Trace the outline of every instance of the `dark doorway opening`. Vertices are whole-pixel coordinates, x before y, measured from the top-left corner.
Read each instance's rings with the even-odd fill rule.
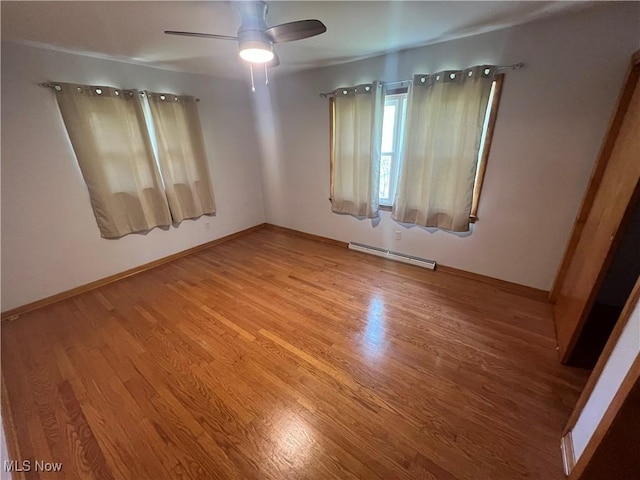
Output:
[[[640,274],[640,202],[636,201],[634,209],[623,233],[622,238],[600,288],[575,347],[568,364],[577,367],[593,369],[605,345]]]

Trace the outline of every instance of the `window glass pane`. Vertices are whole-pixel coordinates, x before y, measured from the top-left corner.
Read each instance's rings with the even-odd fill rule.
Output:
[[[394,135],[396,112],[396,105],[392,104],[393,105],[385,105],[384,110],[383,122],[382,131],[382,152],[392,152],[394,143]]]
[[[382,128],[381,149],[379,195],[379,201],[381,205],[391,206],[395,192],[399,167],[398,162],[401,143],[405,112],[406,93],[386,95]]]
[[[493,104],[494,95],[496,84],[495,80],[492,84],[488,101],[484,118],[483,126],[481,136],[481,141],[480,146],[478,152],[478,158],[476,172],[476,178],[481,167],[482,159],[484,152],[487,134],[490,116],[492,104]]]
[[[386,154],[381,155],[380,168],[379,198],[379,200],[390,200],[391,166],[392,168],[392,155]]]

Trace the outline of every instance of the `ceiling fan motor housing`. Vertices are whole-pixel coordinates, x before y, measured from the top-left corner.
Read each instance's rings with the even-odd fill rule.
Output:
[[[238,41],[241,49],[246,48],[263,48],[267,46],[272,49],[273,43],[271,36],[264,31],[267,30],[266,19],[268,8],[266,2],[260,1],[255,2],[237,2],[236,4],[241,16],[241,24],[238,31]]]

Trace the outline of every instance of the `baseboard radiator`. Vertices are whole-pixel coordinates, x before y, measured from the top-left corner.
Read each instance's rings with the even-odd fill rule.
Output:
[[[391,260],[400,262],[419,266],[426,269],[435,270],[437,264],[436,261],[424,259],[417,257],[400,253],[394,252],[380,248],[353,242],[349,242],[349,249],[377,256]]]

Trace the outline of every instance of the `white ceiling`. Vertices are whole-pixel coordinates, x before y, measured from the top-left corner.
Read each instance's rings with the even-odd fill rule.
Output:
[[[231,2],[155,1],[124,2],[119,1],[49,2],[23,2],[1,1],[2,40],[22,42],[169,69],[233,78],[246,73],[246,65],[238,58],[236,42],[228,41],[169,36],[162,33],[166,29],[236,35],[239,17]],[[275,70],[280,73],[340,63],[398,50],[503,28],[573,9],[583,8],[593,2],[505,1],[446,1],[442,2],[414,1],[337,1],[329,2],[307,1],[273,1],[269,3],[268,26],[302,19],[317,18],[327,25],[327,32],[320,36],[275,46],[282,64]]]

